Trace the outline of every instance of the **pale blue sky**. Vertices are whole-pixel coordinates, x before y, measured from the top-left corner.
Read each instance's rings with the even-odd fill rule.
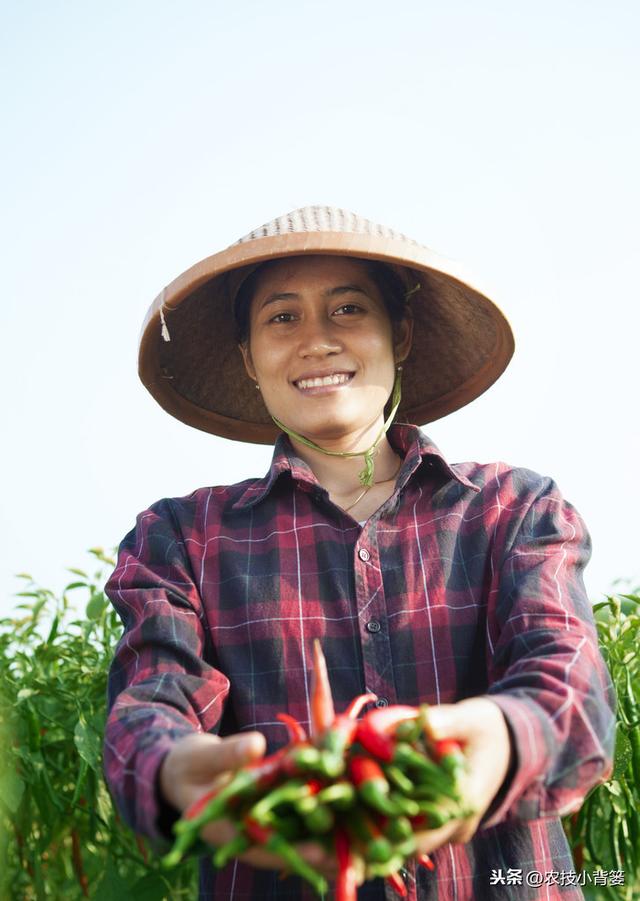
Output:
[[[20,569],[55,589],[65,583],[65,566],[84,565],[88,546],[117,544],[141,510],[160,497],[263,474],[271,451],[200,434],[167,416],[141,387],[136,374],[137,337],[146,309],[158,292],[181,271],[272,217],[309,203],[337,204],[388,225],[467,265],[510,317],[516,336],[516,356],[501,380],[475,404],[425,428],[450,460],[503,460],[551,475],[585,518],[594,539],[594,553],[585,581],[594,600],[620,576],[640,581],[637,465],[640,455],[638,408],[640,120],[638,116],[640,7],[636,2],[397,2],[164,2],[44,2],[4,3],[0,15],[3,296],[2,304],[4,441],[0,612],[10,611]]]

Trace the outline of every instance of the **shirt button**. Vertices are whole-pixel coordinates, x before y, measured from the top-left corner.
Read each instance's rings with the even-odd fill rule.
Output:
[[[366,624],[366,629],[371,633],[378,633],[381,629],[381,625],[379,621],[373,619]]]
[[[387,707],[389,702],[386,698],[382,697],[379,697],[375,703],[376,708],[383,708]]]
[[[409,872],[406,868],[402,867],[399,872],[401,876],[404,881],[407,881],[409,877]]]
[[[358,557],[364,562],[368,562],[370,559],[370,552],[365,548],[361,548],[358,552]]]

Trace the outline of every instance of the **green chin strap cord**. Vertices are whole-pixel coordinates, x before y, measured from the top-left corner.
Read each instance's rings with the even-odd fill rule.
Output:
[[[389,415],[375,441],[365,452],[344,452],[328,451],[286,426],[275,417],[272,418],[277,427],[291,437],[308,447],[327,455],[345,457],[364,456],[365,467],[359,473],[359,480],[363,487],[369,487],[373,486],[374,466],[374,454],[379,443],[388,430],[397,412],[401,399],[401,383],[402,367],[398,365],[395,378],[392,395],[392,408]]]

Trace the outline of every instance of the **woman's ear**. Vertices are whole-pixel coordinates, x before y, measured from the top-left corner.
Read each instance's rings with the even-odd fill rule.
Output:
[[[248,341],[238,345],[240,351],[242,355],[245,368],[249,377],[255,382],[257,382],[257,377],[251,356]]]
[[[394,361],[397,363],[403,362],[408,356],[411,350],[413,334],[413,318],[411,310],[408,308],[402,320],[394,325]]]

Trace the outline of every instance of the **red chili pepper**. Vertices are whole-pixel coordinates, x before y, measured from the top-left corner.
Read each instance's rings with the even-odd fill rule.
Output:
[[[395,728],[399,723],[416,718],[419,713],[417,708],[404,705],[393,705],[386,708],[377,708],[368,712],[357,724],[356,739],[370,754],[385,762],[392,762],[395,748],[394,732]]]
[[[466,760],[460,742],[452,739],[442,739],[433,742],[433,753],[440,766],[452,776],[456,777],[466,767]]]
[[[408,893],[407,888],[402,878],[398,872],[394,872],[385,877],[385,882],[391,886],[401,897],[407,897]]]
[[[183,818],[187,820],[192,820],[198,817],[201,812],[218,793],[221,789],[215,788],[207,792],[190,805],[183,813]]]
[[[87,875],[84,871],[81,850],[80,841],[77,829],[73,829],[71,834],[72,838],[72,864],[82,892],[83,896],[89,897],[89,883]]]
[[[304,743],[308,740],[306,732],[300,723],[293,717],[286,713],[278,713],[276,718],[287,726],[287,730],[289,738],[289,743]]]
[[[314,639],[313,656],[314,666],[311,683],[311,736],[315,740],[326,730],[331,726],[335,718],[335,712],[326,663],[319,639]]]
[[[440,761],[443,757],[451,755],[458,755],[462,754],[462,749],[461,745],[457,740],[449,739],[443,739],[434,741],[434,751],[436,758]]]
[[[389,799],[389,784],[379,764],[371,758],[361,755],[352,755],[348,762],[349,774],[354,785],[365,802],[376,811],[391,816],[399,815],[400,809]]]
[[[356,901],[357,897],[357,885],[356,874],[348,835],[344,829],[337,829],[335,835],[335,846],[338,865],[338,874],[336,882],[336,897],[335,901]]]
[[[390,841],[396,845],[405,841],[413,836],[414,832],[409,818],[405,816],[390,817],[382,816],[379,820],[379,824],[384,834]]]

